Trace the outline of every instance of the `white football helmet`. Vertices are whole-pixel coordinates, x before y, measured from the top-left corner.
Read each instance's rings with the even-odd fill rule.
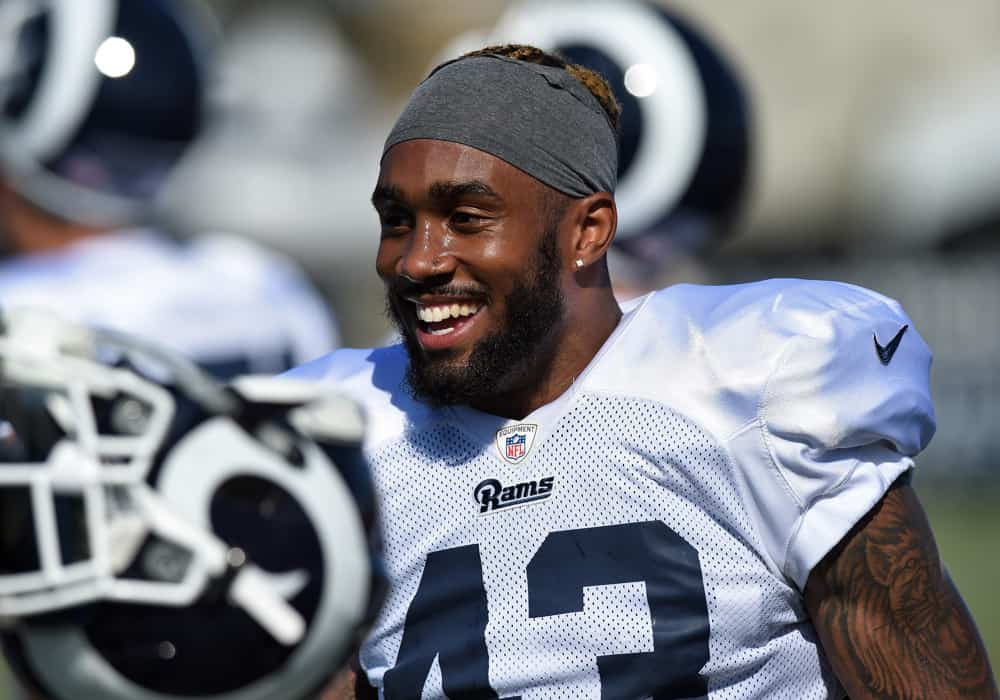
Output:
[[[210,75],[210,50],[216,38],[215,23],[198,0],[5,0],[0,3],[0,162],[11,187],[38,206],[71,221],[100,225],[123,225],[141,218],[169,173],[200,132],[204,118],[203,106]]]
[[[288,700],[309,697],[335,673],[381,597],[380,568],[373,545],[374,498],[360,449],[364,423],[358,406],[344,397],[323,394],[313,385],[272,377],[246,377],[224,387],[178,356],[119,334],[70,325],[35,311],[0,316],[0,414],[9,421],[0,433],[0,627],[9,661],[25,682],[49,698],[157,700],[210,697],[216,700]]]

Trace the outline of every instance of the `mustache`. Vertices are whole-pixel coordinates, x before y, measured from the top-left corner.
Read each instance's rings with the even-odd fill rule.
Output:
[[[469,284],[462,284],[450,282],[445,284],[427,284],[405,278],[400,276],[393,281],[388,290],[390,294],[400,297],[431,296],[449,296],[470,298],[485,302],[489,301],[489,296],[485,287]]]

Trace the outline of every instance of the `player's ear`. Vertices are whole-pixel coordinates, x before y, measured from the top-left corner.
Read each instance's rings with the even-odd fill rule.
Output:
[[[617,210],[613,196],[606,192],[600,192],[572,201],[570,219],[574,225],[572,244],[572,265],[586,267],[602,258],[613,241],[617,225]],[[576,261],[582,261],[581,265]]]

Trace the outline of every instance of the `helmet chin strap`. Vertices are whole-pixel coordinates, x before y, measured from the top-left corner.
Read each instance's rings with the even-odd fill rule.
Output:
[[[207,575],[221,578],[231,567],[237,570],[229,585],[228,599],[247,613],[279,643],[290,646],[299,642],[305,636],[306,624],[300,613],[281,595],[293,596],[306,584],[307,578],[305,572],[298,571],[277,575],[270,574],[251,563],[245,562],[245,554],[240,549],[232,548],[208,531],[195,527],[175,514],[151,488],[141,488],[136,493],[136,504],[144,513],[152,531],[175,543],[190,549],[205,566]],[[139,593],[140,589],[128,590],[143,584],[136,582],[115,581],[113,595],[117,598],[120,592]],[[203,592],[207,582],[203,576],[196,588],[189,589],[192,599]],[[119,586],[127,587],[126,591],[120,591]]]

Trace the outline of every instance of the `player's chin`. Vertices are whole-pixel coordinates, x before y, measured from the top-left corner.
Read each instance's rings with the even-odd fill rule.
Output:
[[[449,356],[445,353],[436,353],[430,356],[422,353],[411,359],[407,371],[407,381],[413,394],[419,399],[433,406],[441,406],[467,404],[480,397],[476,392],[469,373],[469,364],[466,358]]]

